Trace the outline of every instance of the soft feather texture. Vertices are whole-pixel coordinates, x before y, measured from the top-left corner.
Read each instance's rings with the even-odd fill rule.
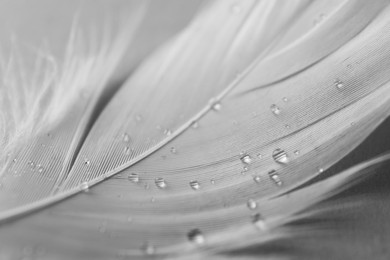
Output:
[[[3,178],[4,185],[0,216],[3,221],[0,238],[6,257],[17,255],[20,246],[31,243],[38,236],[33,248],[44,246],[47,251],[40,259],[94,259],[147,257],[151,254],[171,258],[214,256],[218,260],[218,253],[271,242],[276,239],[294,236],[296,231],[284,225],[302,217],[296,214],[342,190],[364,173],[365,169],[387,160],[388,155],[364,163],[323,181],[300,188],[302,184],[317,176],[345,156],[361,142],[389,115],[389,26],[387,2],[378,0],[373,3],[355,0],[329,2],[324,10],[324,2],[291,1],[287,3],[268,1],[225,1],[208,2],[188,27],[149,58],[121,88],[98,117],[90,131],[81,121],[74,120],[74,115],[91,115],[76,104],[76,112],[68,111],[51,136],[40,136],[18,155],[12,175],[38,163],[45,169],[16,179]],[[81,191],[85,191],[98,182],[103,182],[87,194],[74,196],[49,208],[21,218],[25,214],[64,199]],[[41,144],[57,144],[60,153],[54,156],[37,149]],[[85,139],[72,128],[81,126],[88,134]],[[61,232],[63,236],[52,238],[51,232]],[[106,62],[105,56],[97,58],[99,62]]]

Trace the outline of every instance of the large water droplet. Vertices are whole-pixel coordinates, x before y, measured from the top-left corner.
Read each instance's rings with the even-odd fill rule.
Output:
[[[256,209],[257,207],[257,203],[256,201],[252,199],[248,199],[247,203],[247,207],[252,210]]]
[[[189,183],[191,188],[194,190],[199,190],[200,189],[200,185],[198,181],[194,180],[193,181],[189,181],[191,182]]]
[[[283,150],[279,148],[278,148],[273,151],[272,156],[275,161],[282,164],[286,164],[290,161],[289,160],[287,153]]]
[[[276,104],[272,104],[270,107],[271,110],[273,114],[277,115],[281,114],[281,110]]]
[[[239,159],[243,162],[241,163],[247,164],[251,164],[252,160],[251,156],[247,154],[243,156]]]
[[[164,178],[158,177],[160,178],[156,178],[155,181],[156,186],[161,189],[165,189],[167,186],[166,182],[165,182]]]
[[[130,137],[129,134],[125,133],[124,133],[122,137],[123,142],[129,142],[130,141]]]
[[[262,214],[256,213],[258,214],[253,215],[252,219],[252,223],[256,226],[255,227],[262,231],[267,230],[267,226],[266,223],[264,219],[261,215]]]
[[[189,240],[190,241],[199,245],[204,244],[205,240],[205,239],[202,233],[199,229],[192,229],[192,230],[188,232],[187,236]]]
[[[281,186],[283,184],[278,173],[277,174],[276,170],[271,170],[268,174],[271,179],[276,185]]]
[[[136,173],[131,173],[130,175],[129,173],[128,180],[134,183],[138,183],[139,181],[139,175]]]
[[[80,189],[84,192],[88,192],[89,190],[89,186],[88,182],[82,182],[80,185]]]

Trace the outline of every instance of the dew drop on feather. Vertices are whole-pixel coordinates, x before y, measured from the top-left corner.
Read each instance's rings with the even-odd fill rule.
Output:
[[[205,243],[205,239],[202,233],[199,229],[193,229],[188,232],[187,236],[190,242],[200,245]]]
[[[252,163],[252,159],[250,155],[245,155],[243,156],[239,159],[243,162],[242,163],[246,164],[250,164]]]
[[[129,173],[128,180],[134,183],[138,183],[139,181],[139,175],[136,173],[131,173],[130,175]]]
[[[189,183],[191,188],[194,190],[199,190],[200,189],[200,185],[198,181],[194,180],[193,181],[189,181],[191,182]]]
[[[283,164],[287,164],[289,162],[289,158],[286,152],[283,150],[279,148],[278,148],[273,151],[272,156],[275,162]]]
[[[283,184],[278,173],[277,174],[276,170],[271,170],[268,174],[270,178],[276,185],[281,186]]]
[[[276,104],[272,104],[270,107],[271,112],[275,115],[280,115],[282,111],[281,110]]]
[[[247,207],[251,210],[253,210],[257,208],[257,203],[256,201],[252,199],[248,199],[247,203]]]
[[[156,186],[161,189],[165,189],[167,186],[166,182],[164,178],[158,177],[160,178],[156,178],[155,181]]]

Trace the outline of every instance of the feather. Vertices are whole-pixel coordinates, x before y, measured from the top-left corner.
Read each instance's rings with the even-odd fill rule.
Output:
[[[73,109],[81,112],[66,111],[57,126],[51,139],[45,136],[30,142],[27,149],[21,148],[15,165],[7,164],[13,175],[26,167],[26,162],[38,160],[48,174],[44,179],[38,174],[12,180],[7,172],[2,178],[4,196],[0,197],[0,237],[6,257],[17,255],[21,245],[34,243],[34,248],[45,246],[49,251],[41,259],[70,259],[147,258],[152,254],[169,258],[221,256],[221,252],[270,242],[297,234],[285,224],[309,215],[301,212],[343,190],[365,173],[365,169],[388,160],[388,155],[366,162],[320,182],[300,187],[333,165],[363,141],[389,114],[389,26],[387,2],[378,0],[373,3],[355,0],[328,2],[326,17],[316,14],[325,7],[322,1],[291,1],[287,3],[274,1],[243,1],[238,4],[227,0],[207,2],[188,27],[148,58],[110,100],[89,129],[87,123],[102,92],[92,91],[91,106],[76,101]],[[56,143],[62,154],[52,156],[37,149],[42,142]],[[106,65],[107,59],[120,56],[109,53],[96,59]],[[315,16],[315,26],[306,25]],[[74,120],[75,114],[86,120]],[[53,238],[52,232],[63,235]]]

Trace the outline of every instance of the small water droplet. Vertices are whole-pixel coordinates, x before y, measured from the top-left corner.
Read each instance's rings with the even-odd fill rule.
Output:
[[[165,182],[164,178],[158,177],[160,178],[156,178],[155,181],[156,186],[161,189],[165,189],[167,186],[166,182]]]
[[[213,110],[218,111],[220,111],[222,107],[222,105],[218,102],[213,105]]]
[[[171,147],[170,150],[170,151],[172,154],[176,154],[177,152],[176,148],[175,147]]]
[[[80,189],[85,192],[88,192],[89,191],[89,187],[88,182],[82,182],[80,185]]]
[[[290,125],[286,124],[285,127],[286,129],[290,129],[291,128]]]
[[[199,127],[199,123],[196,121],[195,120],[192,124],[192,128],[196,129],[197,128]]]
[[[277,162],[282,164],[286,164],[290,161],[289,160],[287,153],[283,150],[279,148],[278,148],[273,151],[272,156],[275,162]]]
[[[188,232],[187,236],[189,240],[190,241],[196,244],[200,245],[205,243],[205,239],[202,233],[199,229],[193,229]]]
[[[172,133],[173,132],[169,129],[165,129],[164,132],[164,133],[166,136],[170,136]]]
[[[90,164],[90,160],[86,158],[84,160],[84,165],[89,166]]]
[[[318,172],[319,170],[319,174],[320,173],[324,172],[324,169],[323,168],[319,168]]]
[[[256,176],[252,179],[257,183],[260,183],[261,181],[261,177],[260,176]]]
[[[351,124],[349,125],[354,126],[355,124],[355,122],[351,122]]]
[[[125,149],[123,151],[125,155],[130,155],[133,151],[133,149],[127,146],[123,148]]]
[[[258,213],[252,216],[252,222],[255,226],[257,228],[262,231],[267,230],[267,227],[264,219],[261,215],[261,214]]]
[[[140,179],[139,180],[139,175],[136,173],[131,173],[130,175],[129,173],[128,180],[134,183],[138,183]]]
[[[242,11],[240,6],[235,4],[236,5],[232,5],[231,8],[231,12],[234,14],[238,14],[242,12],[240,11]]]
[[[212,180],[211,178],[210,183],[214,185],[215,184],[215,180],[213,178]]]
[[[191,182],[189,183],[191,188],[194,190],[199,190],[200,189],[200,185],[198,181],[194,180],[193,181],[189,181]]]
[[[129,142],[130,141],[130,137],[129,134],[125,133],[124,133],[122,137],[123,142]]]
[[[39,173],[43,173],[44,171],[44,167],[40,165],[38,165],[38,171]]]
[[[337,89],[341,90],[344,86],[343,82],[339,80],[335,80],[334,85],[335,85]]]
[[[13,160],[13,163],[16,163],[17,161],[17,159],[15,157]]]
[[[283,97],[282,99],[284,102],[288,102],[288,98],[287,97]]]
[[[155,247],[149,244],[145,244],[142,248],[142,250],[145,254],[149,255],[153,255],[155,252]]]
[[[270,107],[271,110],[273,114],[278,115],[282,114],[281,113],[281,109],[275,104],[272,104]]]
[[[257,208],[257,203],[256,201],[252,199],[248,199],[247,203],[247,207],[251,210],[253,210]]]
[[[250,155],[247,154],[243,156],[239,159],[243,162],[242,163],[246,164],[250,164],[252,163],[252,159]]]
[[[295,150],[294,153],[295,155],[299,155],[300,153],[300,151],[299,150]]]
[[[278,173],[274,170],[271,170],[268,174],[271,179],[276,185],[281,186],[283,184]]]
[[[263,154],[259,154],[256,156],[260,159],[264,158],[263,157]]]

